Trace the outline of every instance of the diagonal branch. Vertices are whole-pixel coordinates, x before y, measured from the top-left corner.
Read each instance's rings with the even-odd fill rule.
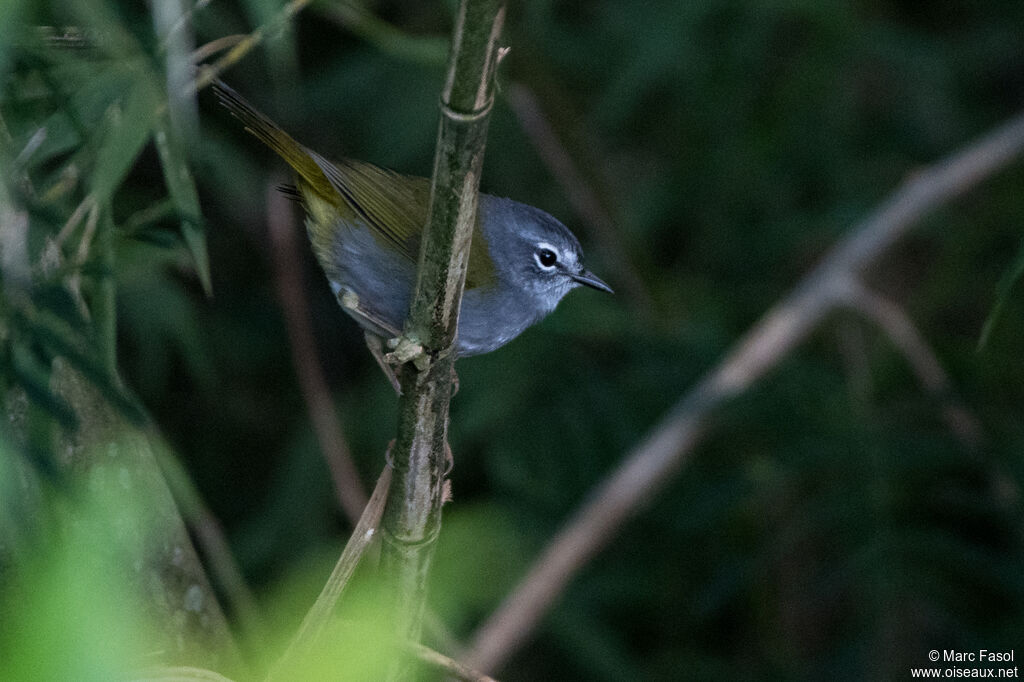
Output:
[[[550,543],[521,582],[476,633],[465,663],[483,671],[497,669],[527,638],[578,570],[618,533],[624,522],[649,500],[682,468],[706,429],[709,416],[729,400],[744,392],[776,365],[845,298],[859,273],[878,260],[926,214],[970,189],[1024,153],[1024,115],[1020,115],[941,163],[916,173],[877,210],[847,236],[781,301],[773,307],[737,344],[730,353],[666,414],[647,436],[599,486]]]
[[[366,506],[328,580],[314,604],[305,617],[287,649],[267,676],[268,682],[290,679],[295,664],[307,656],[329,624],[337,604],[348,585],[362,557],[377,534],[392,478],[392,469],[389,463],[382,472]]]
[[[301,390],[320,449],[328,465],[338,501],[353,527],[358,522],[366,505],[367,498],[336,412],[317,351],[310,320],[310,313],[301,278],[301,261],[293,217],[282,194],[271,186],[267,192],[268,228],[273,248],[271,250],[275,275],[275,283],[285,320],[295,369]]]
[[[151,438],[158,445],[154,450],[157,462],[183,519],[194,537],[212,580],[222,591],[229,610],[233,614],[245,637],[244,643],[256,647],[264,647],[266,640],[266,629],[256,599],[232,553],[221,523],[206,504],[189,475],[176,456],[154,433]]]

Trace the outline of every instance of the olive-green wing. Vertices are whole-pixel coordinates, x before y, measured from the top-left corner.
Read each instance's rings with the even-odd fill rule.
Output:
[[[420,237],[426,218],[429,195],[429,181],[425,178],[404,176],[368,163],[345,159],[336,163],[330,162],[314,152],[309,152],[312,158],[349,209],[376,234],[403,255],[415,262],[418,257]]]
[[[314,152],[309,153],[349,208],[380,237],[413,262],[418,261],[421,235],[426,221],[429,200],[430,182],[427,178],[402,175],[368,163],[347,159],[334,164]],[[494,270],[487,255],[487,247],[477,217],[466,280],[466,288],[471,289],[485,284],[493,280]]]
[[[245,125],[246,129],[286,161],[298,174],[298,189],[312,218],[310,226],[311,235],[318,255],[329,254],[336,219],[362,222],[393,249],[415,263],[418,259],[420,236],[425,223],[429,198],[429,180],[425,178],[404,176],[368,163],[348,159],[333,163],[302,145],[223,82],[218,79],[212,86],[222,104]],[[467,288],[481,285],[493,276],[493,268],[486,256],[487,250],[478,220],[467,276]]]

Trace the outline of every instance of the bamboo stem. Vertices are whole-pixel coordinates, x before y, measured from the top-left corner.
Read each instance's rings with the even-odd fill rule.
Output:
[[[498,54],[498,41],[504,18],[504,3],[500,0],[461,0],[453,33],[452,50],[440,107],[441,114],[427,222],[425,226],[415,289],[403,337],[424,349],[415,366],[401,367],[402,392],[394,457],[394,481],[383,519],[384,548],[382,566],[392,602],[394,634],[399,641],[419,642],[426,595],[426,578],[440,526],[447,444],[447,422],[454,367],[453,348],[478,198],[478,191]],[[394,669],[391,677],[401,679],[403,671]]]

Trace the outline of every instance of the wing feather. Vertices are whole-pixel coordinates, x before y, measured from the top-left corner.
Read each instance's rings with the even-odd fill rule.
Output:
[[[335,222],[339,220],[364,223],[381,240],[413,263],[418,261],[421,233],[427,217],[430,187],[428,178],[405,176],[369,163],[346,159],[336,163],[328,160],[298,142],[234,90],[218,79],[212,86],[222,104],[245,125],[246,129],[281,157],[298,174],[297,189],[310,216],[310,230],[314,248],[320,258],[329,257]],[[477,218],[466,282],[467,289],[482,285],[494,278],[494,267],[486,256],[487,246]]]

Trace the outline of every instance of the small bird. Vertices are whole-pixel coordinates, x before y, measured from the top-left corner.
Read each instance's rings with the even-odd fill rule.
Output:
[[[409,307],[416,274],[421,235],[427,216],[430,183],[427,178],[407,176],[364,162],[348,159],[332,162],[299,143],[227,85],[218,81],[213,87],[222,104],[245,125],[246,129],[280,156],[296,173],[295,186],[282,189],[300,200],[307,214],[306,225],[314,252],[344,310],[359,323],[366,333],[367,345],[394,385],[398,384],[382,353],[382,341],[400,336]],[[568,228],[544,211],[522,203],[480,193],[454,350],[460,358],[498,349],[550,313],[569,291],[580,285],[611,293],[613,289],[583,266],[581,244]]]

